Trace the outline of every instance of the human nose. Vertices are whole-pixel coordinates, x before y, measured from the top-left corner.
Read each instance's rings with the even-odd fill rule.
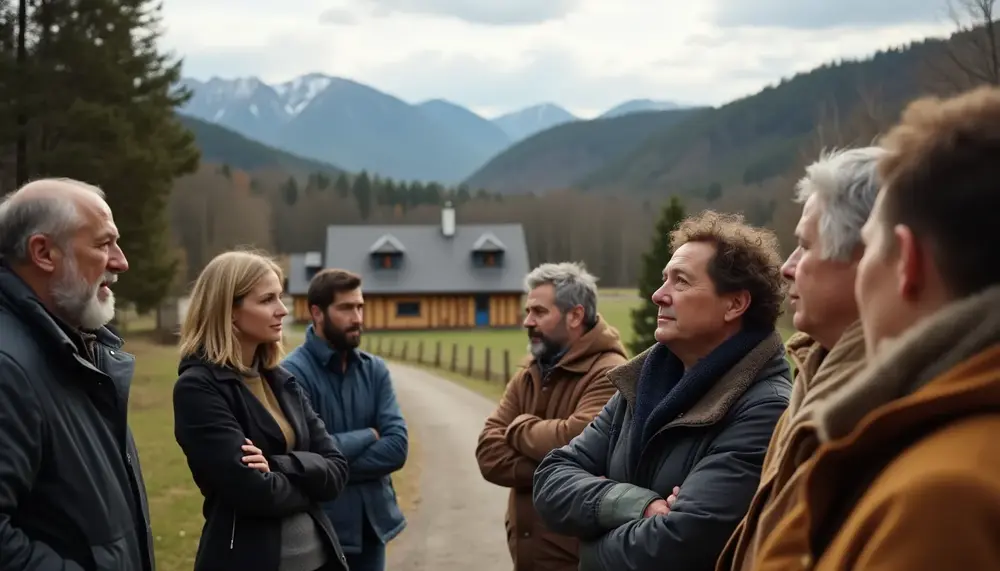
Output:
[[[124,273],[130,268],[126,257],[123,251],[117,243],[112,246],[107,265],[107,268],[114,273]]]
[[[781,267],[782,276],[789,281],[794,281],[797,264],[801,255],[801,248],[796,248]]]

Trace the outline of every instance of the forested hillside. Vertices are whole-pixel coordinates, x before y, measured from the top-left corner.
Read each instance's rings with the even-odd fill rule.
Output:
[[[821,124],[845,120],[860,109],[877,114],[879,120],[892,120],[904,104],[922,91],[927,79],[926,62],[940,53],[942,42],[933,40],[879,53],[870,59],[830,64],[781,82],[758,93],[718,108],[703,111],[662,131],[620,159],[580,178],[576,188],[619,193],[659,193],[666,187],[683,193],[718,183],[724,188],[758,183],[784,173],[802,161],[802,152]]]
[[[337,167],[318,161],[297,156],[269,146],[255,140],[250,139],[236,132],[216,124],[178,113],[178,118],[182,124],[194,134],[197,145],[201,151],[202,162],[215,163],[246,170],[269,168],[280,168],[299,173],[323,172],[329,174],[337,174],[343,171]]]
[[[628,154],[653,134],[664,131],[691,114],[693,110],[648,111],[562,124],[536,134],[502,152],[466,180],[467,185],[502,193],[538,192],[568,187],[590,173]]]

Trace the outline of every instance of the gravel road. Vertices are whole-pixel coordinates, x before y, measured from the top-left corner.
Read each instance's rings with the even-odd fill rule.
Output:
[[[391,544],[386,571],[511,571],[512,565],[506,543],[503,522],[507,499],[507,490],[486,482],[479,472],[474,455],[477,438],[487,415],[494,409],[495,403],[476,393],[424,370],[395,363],[389,363],[395,388],[413,438],[420,440],[422,450],[419,507],[408,518],[408,527]]]

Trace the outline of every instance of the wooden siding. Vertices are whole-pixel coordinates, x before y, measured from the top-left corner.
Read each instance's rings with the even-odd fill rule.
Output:
[[[366,331],[393,330],[463,329],[476,328],[476,298],[483,296],[488,297],[488,327],[516,327],[521,325],[521,296],[517,294],[490,294],[441,295],[365,295],[365,327]],[[295,296],[293,314],[296,321],[304,322],[310,319],[308,307],[304,296]],[[419,313],[411,315],[399,315],[400,304],[404,304],[404,310],[407,304],[419,304]]]

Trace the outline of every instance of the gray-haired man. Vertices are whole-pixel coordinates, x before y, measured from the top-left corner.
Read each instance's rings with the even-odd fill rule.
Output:
[[[861,230],[871,213],[880,188],[876,163],[886,152],[877,146],[827,152],[806,169],[805,175],[797,184],[796,201],[804,205],[795,233],[798,244],[781,269],[790,284],[789,301],[794,311],[793,323],[798,331],[787,343],[787,353],[795,364],[796,371],[790,403],[775,429],[763,467],[760,486],[745,517],[730,540],[718,563],[717,571],[740,571],[749,567],[763,540],[771,533],[776,522],[787,512],[794,482],[802,475],[797,465],[810,456],[817,440],[803,435],[815,431],[812,420],[816,406],[857,374],[865,364],[865,345],[854,288],[859,262],[864,252]]]
[[[597,415],[615,392],[604,373],[626,361],[626,354],[616,330],[608,325],[597,312],[597,280],[577,263],[541,264],[524,279],[527,296],[524,326],[527,330],[531,356],[523,369],[512,378],[497,409],[487,420],[479,439],[476,455],[483,477],[496,485],[511,488],[506,533],[515,571],[576,571],[578,564],[578,541],[574,538],[557,535],[544,528],[532,504],[532,476],[537,465],[548,452],[567,444]]]
[[[135,445],[127,421],[129,389],[134,369],[134,357],[120,350],[123,342],[105,326],[115,314],[114,297],[110,288],[129,265],[118,243],[119,233],[101,189],[69,179],[35,180],[5,197],[0,205],[0,493],[0,569],[7,571],[34,570],[151,571],[154,567],[153,546],[145,491]]]

